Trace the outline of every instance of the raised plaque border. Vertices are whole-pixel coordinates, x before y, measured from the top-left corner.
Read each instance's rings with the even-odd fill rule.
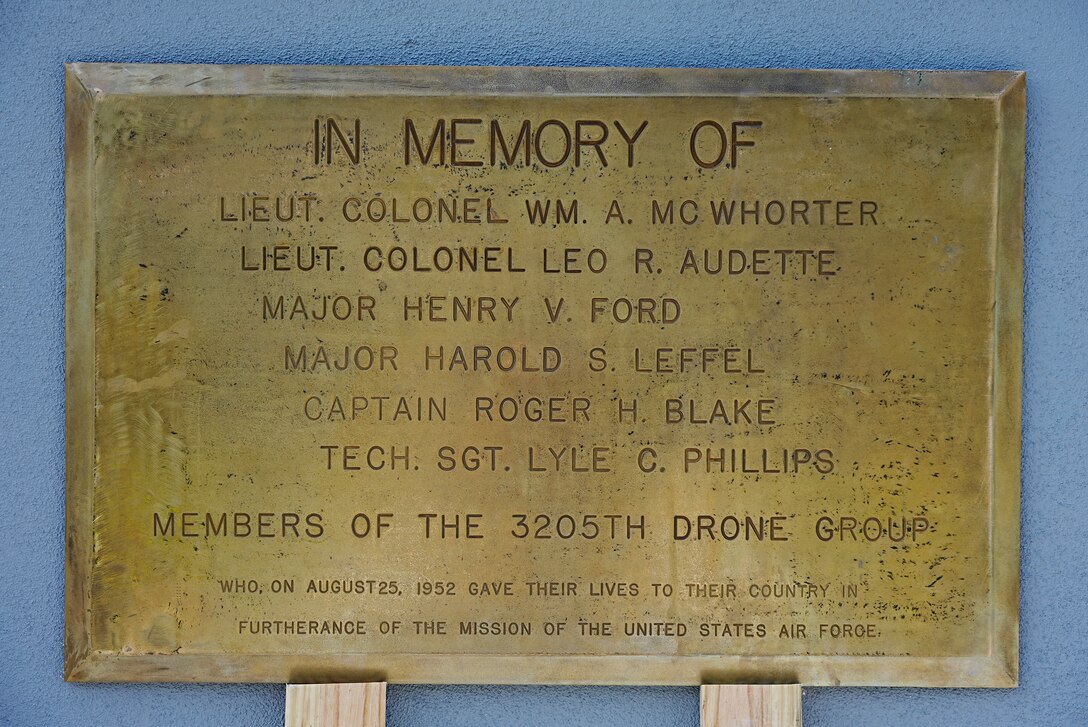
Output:
[[[921,71],[483,67],[216,65],[76,63],[65,66],[66,352],[66,574],[64,675],[68,681],[286,682],[391,681],[405,683],[514,683],[684,685],[704,683],[792,683],[852,686],[1015,687],[1018,681],[1018,648],[1024,190],[1026,74],[1014,71]],[[999,118],[994,219],[994,361],[990,423],[992,478],[988,519],[991,536],[990,654],[967,657],[761,656],[607,656],[174,654],[129,656],[90,647],[87,625],[91,608],[89,582],[93,560],[93,493],[95,485],[95,208],[94,119],[96,106],[111,95],[342,96],[425,95],[457,96],[766,96],[984,98],[996,103]]]

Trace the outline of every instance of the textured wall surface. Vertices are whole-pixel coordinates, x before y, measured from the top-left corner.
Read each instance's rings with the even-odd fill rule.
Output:
[[[43,0],[0,0],[0,464],[0,725],[282,725],[282,686],[71,685],[61,679],[63,615],[64,404],[63,391],[63,63],[67,61],[372,64],[481,64],[1000,69],[1025,69],[1029,73],[1022,556],[1021,687],[1011,691],[876,689],[808,689],[804,699],[805,725],[1088,725],[1088,494],[1083,458],[1088,449],[1088,201],[1088,136],[1088,6],[1077,0],[932,2],[835,0],[809,5],[798,0],[769,3],[617,1],[596,4],[539,0],[401,0],[385,3],[338,1],[297,4],[215,0],[66,3]],[[390,727],[441,725],[696,725],[696,689],[473,687],[396,687],[390,691]]]

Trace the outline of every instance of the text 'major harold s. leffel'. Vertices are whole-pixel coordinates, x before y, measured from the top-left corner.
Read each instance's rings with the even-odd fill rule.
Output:
[[[74,64],[67,69],[68,480],[66,677],[77,680],[308,681],[683,683],[743,680],[833,684],[1013,686],[1017,678],[1018,523],[1025,78],[1014,73],[469,68],[349,68]]]

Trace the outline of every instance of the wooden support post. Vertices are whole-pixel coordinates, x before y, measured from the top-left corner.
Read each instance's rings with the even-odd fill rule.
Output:
[[[288,685],[286,693],[285,727],[384,727],[386,706],[386,682],[374,682],[372,683],[310,684]]]
[[[801,686],[797,684],[767,685],[704,685],[701,689],[701,727],[801,727]]]

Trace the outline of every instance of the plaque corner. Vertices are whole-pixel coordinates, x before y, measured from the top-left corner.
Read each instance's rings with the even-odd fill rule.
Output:
[[[1006,83],[999,94],[1002,98],[1007,98],[1024,99],[1026,96],[1026,91],[1028,71],[1022,70],[1010,70],[1005,72]]]
[[[69,109],[81,107],[74,102],[81,101],[92,106],[101,94],[101,90],[94,84],[92,67],[99,64],[90,64],[79,62],[64,62],[64,68],[65,86],[66,96],[69,102]]]
[[[70,683],[79,683],[91,681],[90,670],[94,660],[92,655],[83,643],[77,640],[79,636],[73,637],[71,624],[67,624],[66,629],[66,641],[64,649],[63,672],[63,681]]]

